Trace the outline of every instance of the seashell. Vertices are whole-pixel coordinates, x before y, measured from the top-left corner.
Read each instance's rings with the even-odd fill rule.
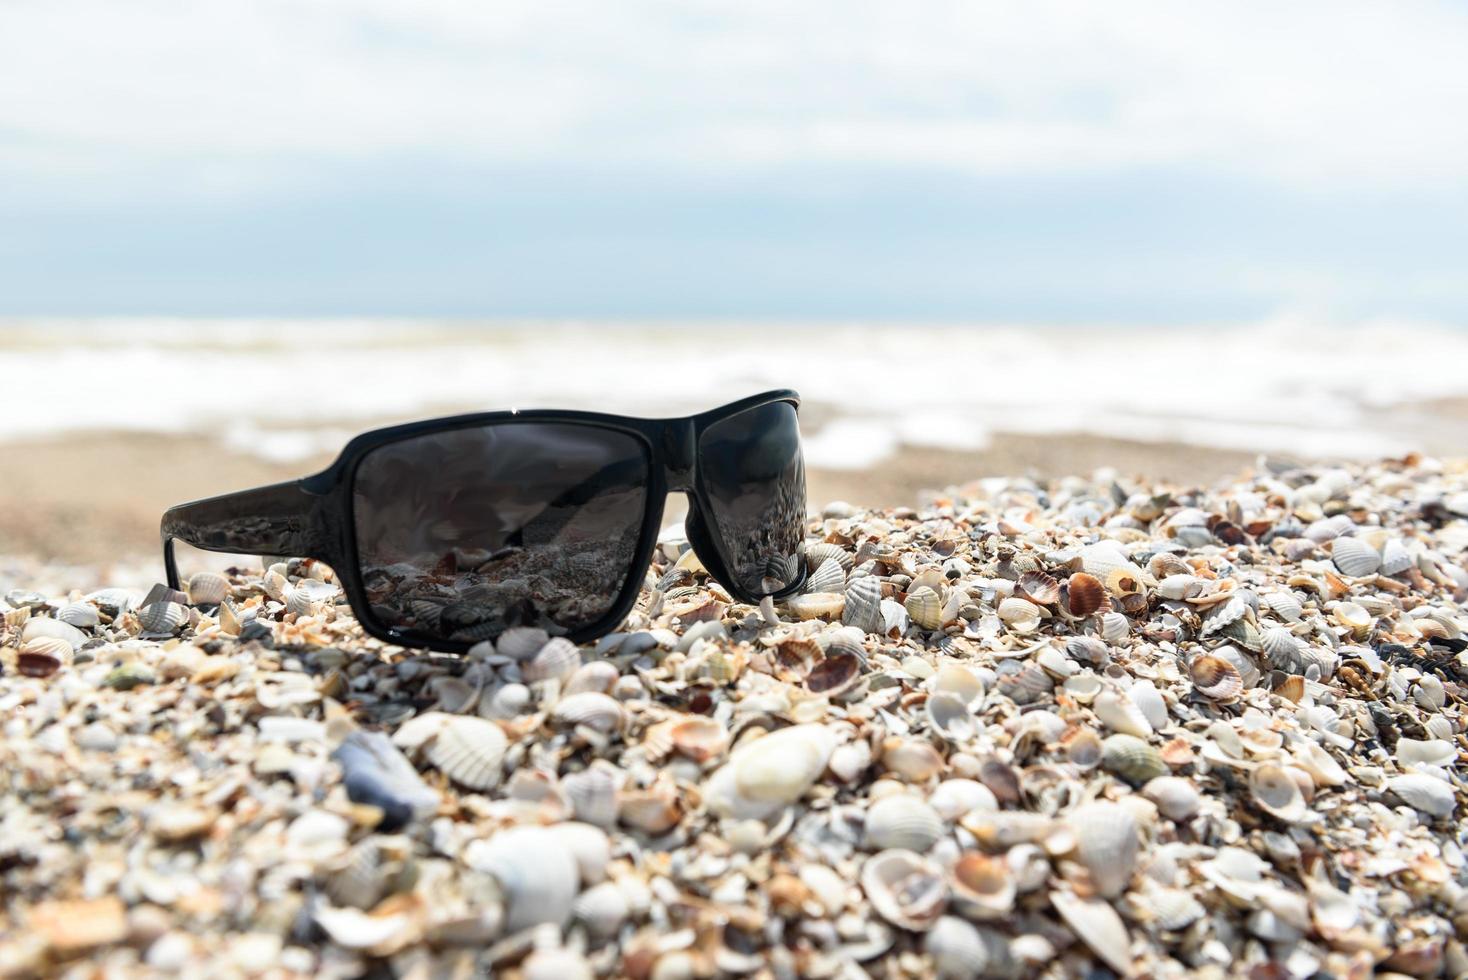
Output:
[[[1249,610],[1249,604],[1238,594],[1232,594],[1225,599],[1207,608],[1200,635],[1206,637],[1220,632],[1242,619]]]
[[[1102,740],[1096,732],[1088,728],[1078,728],[1062,737],[1061,742],[1067,761],[1082,769],[1091,769],[1100,764],[1102,756]]]
[[[1040,608],[1032,602],[1012,595],[1000,601],[997,611],[999,619],[1015,632],[1028,634],[1038,628],[1041,622]]]
[[[976,852],[967,852],[960,857],[952,871],[952,889],[955,903],[966,916],[978,918],[1002,918],[1012,910],[1018,888],[1013,872],[1004,856],[991,856]]]
[[[1321,746],[1307,739],[1302,739],[1293,747],[1292,756],[1294,765],[1308,773],[1317,786],[1343,786],[1349,781],[1349,776],[1336,760]]]
[[[100,624],[100,614],[97,608],[89,602],[83,601],[69,603],[62,607],[56,614],[57,620],[70,626],[84,630],[91,630]]]
[[[1140,786],[1154,778],[1168,774],[1168,768],[1158,751],[1140,738],[1129,734],[1119,733],[1107,737],[1102,743],[1102,767],[1135,786]]]
[[[1016,704],[1027,705],[1045,700],[1053,692],[1054,682],[1047,672],[1033,662],[1026,661],[1017,665],[1011,666],[999,673],[995,687]]]
[[[579,648],[564,637],[557,637],[551,639],[521,667],[521,675],[524,680],[532,683],[550,680],[567,678],[581,666],[581,658]]]
[[[618,795],[624,780],[623,773],[606,760],[595,760],[586,768],[566,776],[560,781],[560,785],[571,806],[576,819],[592,825],[610,828],[615,824],[618,816]]]
[[[544,923],[563,925],[569,918],[580,887],[580,871],[573,853],[562,837],[547,828],[524,826],[501,830],[488,839],[471,841],[463,850],[463,860],[469,867],[493,876],[504,894],[505,929],[513,931]]]
[[[595,660],[577,667],[565,683],[562,694],[569,695],[590,691],[604,693],[609,692],[620,676],[616,665],[607,660]]]
[[[597,692],[582,692],[564,697],[558,701],[552,711],[552,717],[561,724],[586,727],[607,734],[619,730],[625,720],[625,713],[620,703],[608,695]]]
[[[181,604],[163,601],[142,607],[137,614],[138,621],[145,632],[156,634],[170,634],[176,631],[189,621],[189,609]]]
[[[845,590],[845,605],[842,612],[841,620],[843,624],[860,629],[865,633],[883,633],[883,617],[881,609],[882,591],[881,581],[871,575],[851,579]]]
[[[1440,678],[1430,674],[1422,677],[1412,689],[1413,700],[1421,707],[1430,711],[1440,711],[1446,703],[1446,691]]]
[[[833,654],[828,650],[827,654],[809,670],[805,679],[805,686],[814,694],[825,697],[837,697],[853,689],[862,678],[863,659],[852,652],[837,652]]]
[[[805,556],[809,570],[813,572],[827,561],[834,561],[842,571],[843,576],[850,573],[854,565],[854,556],[841,545],[827,542],[820,542],[808,547],[805,552]]]
[[[1189,672],[1195,691],[1216,701],[1225,702],[1235,700],[1242,693],[1244,686],[1240,673],[1229,660],[1215,656],[1204,654],[1194,658],[1189,664]]]
[[[1102,580],[1112,572],[1118,569],[1124,569],[1132,571],[1140,578],[1142,574],[1140,569],[1136,567],[1118,542],[1113,540],[1101,540],[1080,548],[1080,559],[1083,572]]]
[[[1201,805],[1202,797],[1192,782],[1185,778],[1170,776],[1162,776],[1150,780],[1142,787],[1141,794],[1157,806],[1159,812],[1171,820],[1180,821],[1189,819],[1197,813]]]
[[[1015,975],[1016,971],[1007,938],[990,930],[976,926],[962,919],[951,916],[942,916],[924,936],[923,948],[932,961],[934,976],[939,980],[970,980],[977,977],[1006,977]]]
[[[1420,764],[1432,766],[1449,766],[1456,760],[1458,752],[1454,744],[1446,739],[1417,740],[1406,738],[1399,738],[1394,753],[1395,757],[1401,767],[1408,768]]]
[[[729,744],[729,735],[723,724],[713,718],[695,715],[690,715],[675,723],[670,730],[673,747],[678,753],[699,763],[704,763],[721,756],[727,751]]]
[[[354,908],[335,908],[323,903],[316,907],[313,919],[332,942],[348,950],[368,950],[394,943],[411,928],[411,919],[405,914],[372,915]]]
[[[504,684],[480,699],[479,713],[487,718],[497,720],[509,720],[521,713],[530,703],[532,696],[529,688],[520,683]]]
[[[943,758],[931,744],[914,738],[889,738],[882,746],[882,764],[889,772],[893,772],[912,783],[924,783],[943,771]]]
[[[1263,763],[1253,770],[1249,778],[1250,791],[1255,803],[1264,811],[1287,823],[1301,822],[1308,814],[1307,805],[1299,786],[1285,768],[1271,763]]]
[[[1109,730],[1144,738],[1154,733],[1152,727],[1145,715],[1125,690],[1110,684],[1097,694],[1092,704],[1092,710],[1096,716]]]
[[[874,851],[894,848],[923,853],[944,836],[944,822],[936,810],[923,800],[907,794],[896,793],[877,800],[867,811],[864,828],[863,847]]]
[[[1120,975],[1126,976],[1132,974],[1132,959],[1130,951],[1130,938],[1122,919],[1109,903],[1101,899],[1084,899],[1071,893],[1057,891],[1050,894],[1051,903],[1070,930],[1088,946],[1098,957]]]
[[[1371,614],[1360,604],[1352,602],[1342,602],[1337,604],[1332,611],[1332,617],[1341,625],[1346,627],[1357,637],[1364,637],[1370,630],[1374,620]]]
[[[881,852],[868,859],[863,866],[860,878],[861,886],[873,908],[883,919],[900,928],[916,931],[925,931],[933,927],[946,908],[948,897],[948,889],[941,867],[913,852],[893,849]]]
[[[815,782],[826,768],[836,744],[836,738],[828,728],[819,724],[802,724],[780,730],[737,745],[729,758],[704,784],[703,797],[709,810],[718,816],[745,819],[765,820],[800,798]]]
[[[349,850],[341,861],[332,865],[324,883],[324,890],[336,905],[366,910],[376,905],[383,895],[387,883],[383,878],[381,864],[381,851],[376,842],[369,838]]]
[[[1338,537],[1333,540],[1331,547],[1332,562],[1341,573],[1349,577],[1358,578],[1374,574],[1381,565],[1381,555],[1367,543],[1355,537]]]
[[[813,593],[790,597],[785,602],[786,609],[796,618],[803,621],[835,617],[839,617],[843,612],[845,600],[843,594],[833,592]]]
[[[1261,645],[1262,651],[1274,667],[1289,673],[1298,673],[1303,661],[1306,644],[1284,628],[1270,626],[1261,630]]]
[[[1158,584],[1156,591],[1158,595],[1171,600],[1182,600],[1200,593],[1204,581],[1191,574],[1174,574],[1163,578]]]
[[[936,630],[942,625],[942,603],[938,594],[932,588],[920,587],[909,593],[904,601],[903,605],[913,624],[924,630]]]
[[[424,783],[412,765],[383,733],[354,731],[346,736],[330,757],[341,766],[344,786],[351,802],[380,808],[383,816],[376,829],[383,832],[391,832],[405,825],[415,817],[423,818],[436,811],[440,802],[439,794]]]
[[[972,738],[978,732],[977,723],[966,702],[954,695],[943,691],[929,695],[925,705],[925,709],[930,727],[943,738],[952,741],[965,741]]]
[[[872,760],[870,743],[864,740],[841,744],[833,751],[829,764],[830,773],[838,780],[845,783],[853,782],[868,768]]]
[[[1150,680],[1144,679],[1134,682],[1127,691],[1133,702],[1147,719],[1154,731],[1168,727],[1169,715],[1166,701]]]
[[[1303,615],[1303,607],[1299,599],[1293,591],[1277,591],[1260,595],[1260,601],[1286,622],[1299,622]]]
[[[26,641],[17,652],[15,663],[17,672],[25,676],[36,677],[47,677],[72,661],[73,653],[71,645],[65,641],[54,637],[43,636]]]
[[[998,810],[998,802],[991,790],[976,780],[963,778],[954,778],[941,781],[928,798],[929,805],[946,821],[954,821],[976,809],[989,810]]]
[[[1386,782],[1387,788],[1409,806],[1418,811],[1433,817],[1446,818],[1453,814],[1456,804],[1453,787],[1445,780],[1423,773],[1411,773],[1390,778]]]
[[[1092,882],[1100,895],[1110,897],[1120,894],[1126,887],[1135,868],[1139,849],[1138,825],[1130,810],[1120,805],[1106,802],[1095,802],[1083,805],[1070,813],[1068,821],[1076,840],[1076,857],[1089,873]]]
[[[538,654],[550,640],[549,634],[543,629],[532,627],[512,627],[503,631],[495,640],[495,650],[497,654],[515,661],[526,661]]]
[[[1388,576],[1395,576],[1415,566],[1416,562],[1414,557],[1403,542],[1397,538],[1390,538],[1384,543],[1381,554],[1381,563],[1378,570],[1380,574]]]
[[[1246,688],[1256,686],[1261,678],[1260,670],[1250,656],[1232,645],[1223,645],[1213,649],[1208,655],[1225,660],[1235,668]]]
[[[1101,668],[1108,664],[1110,657],[1109,649],[1105,643],[1093,636],[1082,635],[1068,638],[1065,644],[1065,650],[1068,656],[1079,662],[1089,664],[1094,667]]]
[[[630,906],[621,887],[615,882],[605,881],[586,890],[572,903],[573,918],[585,925],[590,936],[595,941],[603,941],[615,935],[631,914]]]
[[[1130,622],[1124,615],[1114,612],[1103,613],[1100,617],[1099,633],[1101,638],[1110,643],[1118,642],[1126,637],[1130,629]]]
[[[1298,704],[1303,698],[1305,691],[1305,678],[1297,673],[1279,679],[1272,689],[1273,693],[1294,703]]]
[[[185,588],[190,603],[196,606],[217,606],[231,595],[231,586],[229,580],[223,576],[213,572],[201,572],[191,576]]]
[[[836,559],[826,559],[810,573],[806,583],[806,591],[816,593],[833,593],[842,591],[846,578],[846,571]]]
[[[943,694],[953,696],[966,706],[978,699],[984,692],[983,681],[974,671],[965,666],[955,663],[946,663],[938,669],[931,682],[931,689],[934,694]]]
[[[1106,607],[1109,601],[1104,584],[1100,579],[1091,574],[1080,572],[1070,576],[1066,589],[1066,604],[1069,614],[1076,618],[1086,618]]]
[[[683,809],[676,787],[670,778],[661,775],[648,789],[623,790],[619,799],[618,821],[622,824],[653,835],[664,834],[674,827],[682,817]]]
[[[501,764],[509,743],[502,729],[492,721],[472,716],[443,715],[436,732],[423,751],[429,762],[455,782],[467,788],[482,791],[497,785],[501,777]]]
[[[1065,694],[1081,704],[1090,704],[1105,687],[1105,683],[1099,675],[1089,672],[1074,674],[1065,680],[1062,685]]]
[[[1051,605],[1057,603],[1061,596],[1060,584],[1052,577],[1040,571],[1031,571],[1021,575],[1018,584],[1018,590],[1032,601],[1042,605]]]
[[[1166,931],[1176,931],[1184,929],[1206,915],[1206,910],[1189,889],[1152,885],[1133,896],[1133,901],[1145,920]]]

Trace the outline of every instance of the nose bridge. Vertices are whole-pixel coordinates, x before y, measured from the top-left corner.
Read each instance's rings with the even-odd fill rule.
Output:
[[[684,491],[692,489],[696,459],[696,437],[693,419],[674,419],[664,423],[662,438],[663,444],[662,448],[668,486],[669,490]]]

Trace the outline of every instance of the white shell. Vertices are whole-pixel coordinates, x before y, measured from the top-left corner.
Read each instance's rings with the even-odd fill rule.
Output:
[[[1434,817],[1450,817],[1454,811],[1456,804],[1452,786],[1442,779],[1423,773],[1411,773],[1390,778],[1386,781],[1387,787],[1397,796],[1416,810]]]
[[[924,950],[932,960],[935,977],[939,980],[970,980],[977,977],[994,976],[999,977],[1015,975],[1007,938],[989,929],[977,926],[955,916],[942,916],[924,936]]]
[[[612,662],[605,660],[595,660],[576,668],[564,685],[563,694],[567,695],[591,691],[603,693],[609,692],[620,676],[617,666]]]
[[[98,609],[90,603],[82,601],[67,604],[56,613],[57,620],[70,626],[84,630],[95,628],[100,622],[100,615]]]
[[[585,769],[564,777],[560,784],[571,805],[576,819],[598,826],[611,827],[616,823],[618,812],[618,794],[625,777],[623,773],[606,760],[595,760]]]
[[[531,627],[511,627],[499,635],[495,642],[495,650],[500,655],[518,661],[528,660],[541,650],[550,639],[549,634],[543,629]]]
[[[933,731],[945,739],[957,742],[967,741],[977,733],[978,723],[965,702],[957,696],[944,692],[930,694],[926,702],[925,709],[929,724]]]
[[[578,897],[572,905],[574,918],[584,924],[593,939],[603,940],[615,935],[630,914],[629,903],[621,888],[614,882],[606,881],[589,888]]]
[[[823,773],[836,745],[836,736],[821,724],[803,724],[780,730],[736,746],[726,763],[712,774],[704,785],[703,794],[707,807],[717,815],[742,819],[766,819],[800,798]]]
[[[1284,767],[1266,762],[1251,771],[1249,780],[1250,790],[1255,803],[1262,809],[1284,822],[1291,823],[1301,822],[1308,814],[1307,805],[1299,786]]]
[[[1397,743],[1394,754],[1399,764],[1406,768],[1419,764],[1435,766],[1448,766],[1453,764],[1457,757],[1457,749],[1453,743],[1445,739],[1419,740],[1400,738]]]
[[[455,782],[470,789],[483,790],[496,786],[501,777],[501,763],[508,745],[506,735],[494,722],[472,716],[447,715],[425,751],[428,761]]]
[[[867,850],[883,850],[897,848],[924,853],[944,835],[944,821],[932,806],[922,800],[908,794],[893,794],[874,802],[866,814],[863,844]]]
[[[224,576],[211,572],[199,572],[189,579],[186,589],[190,602],[197,606],[210,606],[217,605],[229,597],[231,590],[230,582]]]
[[[1382,558],[1379,573],[1383,575],[1394,576],[1407,570],[1415,565],[1415,559],[1404,543],[1399,538],[1389,538],[1382,547]]]
[[[314,915],[315,921],[335,944],[349,950],[366,950],[386,943],[394,939],[411,926],[411,919],[405,914],[373,916],[354,908],[334,908],[324,904],[316,909]]]
[[[1069,815],[1068,821],[1076,839],[1076,854],[1079,861],[1086,867],[1099,894],[1109,897],[1120,894],[1125,888],[1135,868],[1139,849],[1138,826],[1130,810],[1117,804],[1105,802],[1094,802],[1079,807]]]
[[[919,587],[908,594],[903,604],[913,624],[924,630],[936,630],[942,625],[942,601],[937,592],[927,587]]]
[[[1279,591],[1261,594],[1258,598],[1285,622],[1298,622],[1303,616],[1303,607],[1299,599],[1293,591]]]
[[[1316,743],[1307,739],[1299,742],[1292,750],[1294,765],[1308,773],[1318,786],[1342,786],[1350,779],[1344,769],[1326,750]]]
[[[580,648],[563,637],[557,637],[551,639],[532,657],[521,666],[521,675],[524,680],[531,683],[553,679],[563,679],[569,676],[581,666]]]
[[[1355,578],[1374,574],[1381,565],[1381,555],[1365,541],[1352,537],[1339,537],[1333,540],[1331,554],[1332,560],[1338,570],[1344,575]]]
[[[164,601],[151,604],[140,609],[136,615],[140,624],[147,633],[173,633],[189,621],[189,609],[181,604]]]
[[[914,852],[894,849],[879,853],[866,860],[861,873],[861,885],[872,907],[883,919],[901,928],[918,931],[931,929],[947,906],[948,890],[942,868]]]
[[[611,860],[611,842],[605,830],[583,822],[567,821],[552,825],[547,828],[573,857],[576,863],[581,882],[585,886],[596,884],[606,878],[606,872]]]
[[[604,733],[609,733],[619,729],[623,724],[625,713],[620,703],[608,695],[597,692],[582,692],[567,696],[558,701],[552,712],[553,717],[562,724],[585,726]]]
[[[840,592],[845,584],[846,573],[839,562],[832,558],[828,558],[819,564],[810,574],[806,584],[806,592]]]
[[[1172,820],[1179,821],[1189,819],[1197,813],[1202,801],[1201,794],[1191,781],[1181,777],[1163,776],[1152,779],[1144,785],[1141,791],[1143,796],[1152,801],[1163,815]]]
[[[1097,694],[1092,704],[1092,710],[1100,721],[1111,731],[1146,738],[1154,732],[1146,716],[1131,698],[1125,690],[1114,686],[1109,686]]]
[[[881,609],[882,587],[880,580],[873,576],[861,576],[851,580],[845,590],[845,606],[842,612],[841,620],[843,624],[861,629],[865,633],[883,633],[883,617]]]
[[[1099,634],[1106,642],[1115,643],[1126,637],[1130,629],[1130,622],[1125,615],[1115,612],[1101,613]]]
[[[998,810],[998,802],[991,790],[976,780],[964,778],[953,778],[941,781],[929,796],[928,803],[944,820],[953,821],[975,809]]]
[[[983,694],[984,689],[983,680],[973,670],[959,663],[947,663],[938,669],[931,681],[931,690],[935,693],[942,693],[956,697],[965,705],[970,704]]]
[[[795,618],[802,621],[840,616],[844,610],[845,596],[840,592],[813,592],[793,597],[785,601],[786,608]]]
[[[1052,904],[1073,933],[1118,974],[1129,975],[1131,971],[1130,937],[1121,918],[1108,902],[1101,899],[1084,899],[1070,893],[1057,891],[1051,894]]]
[[[480,699],[479,708],[480,714],[489,719],[507,720],[515,717],[528,706],[531,700],[531,692],[525,685],[517,683],[503,684]]]
[[[1041,620],[1040,607],[1026,599],[1012,596],[1002,600],[997,607],[997,615],[1011,630],[1021,633],[1032,632],[1039,627]]]
[[[499,832],[487,840],[472,841],[463,851],[463,859],[470,867],[494,876],[505,894],[506,929],[512,931],[543,923],[563,925],[570,915],[580,885],[580,873],[574,856],[563,840],[548,829],[536,827],[514,827]]]
[[[1150,680],[1142,679],[1133,683],[1127,691],[1133,702],[1141,711],[1154,730],[1161,730],[1168,725],[1169,717],[1166,701]]]

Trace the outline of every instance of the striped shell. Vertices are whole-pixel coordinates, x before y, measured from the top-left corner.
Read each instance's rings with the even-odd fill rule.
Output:
[[[821,542],[808,547],[805,552],[805,556],[809,569],[813,572],[828,560],[836,562],[844,574],[849,574],[854,564],[854,555],[838,544],[827,542]]]
[[[1051,903],[1067,926],[1101,959],[1119,975],[1126,976],[1133,973],[1129,934],[1121,918],[1109,902],[1098,898],[1085,899],[1068,892],[1057,891],[1051,893]]]
[[[64,640],[55,637],[39,636],[25,642],[16,655],[16,670],[24,676],[43,677],[48,676],[72,661],[73,651],[72,646]]]
[[[948,898],[948,887],[941,867],[911,851],[895,849],[881,852],[868,859],[863,866],[860,878],[861,886],[873,908],[883,919],[901,928],[916,931],[925,931],[933,927],[946,907]]]
[[[580,648],[563,637],[551,638],[531,659],[522,665],[521,673],[524,680],[531,683],[553,679],[563,680],[573,674],[581,664]]]
[[[1027,633],[1032,632],[1039,627],[1041,620],[1040,609],[1036,604],[1017,596],[1010,596],[1000,602],[997,611],[998,617],[1012,630],[1019,633]]]
[[[1342,574],[1353,578],[1369,576],[1375,573],[1381,565],[1381,555],[1365,541],[1352,537],[1339,537],[1333,540],[1331,555],[1333,563]]]
[[[1452,815],[1456,805],[1453,787],[1447,782],[1434,776],[1420,773],[1411,773],[1387,779],[1387,786],[1397,797],[1416,810],[1434,817],[1448,817]]]
[[[85,630],[95,628],[100,622],[100,615],[98,609],[89,602],[79,601],[70,603],[60,609],[56,615],[57,620],[77,628]]]
[[[826,559],[810,573],[806,583],[806,591],[815,593],[826,592],[840,592],[845,584],[846,574],[840,564],[834,559]]]
[[[1018,588],[1024,595],[1034,602],[1044,605],[1050,605],[1059,601],[1061,594],[1060,586],[1056,579],[1047,574],[1037,571],[1023,573],[1019,580]]]
[[[138,621],[145,631],[151,633],[173,633],[189,621],[189,609],[181,604],[170,602],[155,602],[139,610],[137,614]]]
[[[609,733],[620,728],[624,720],[624,711],[620,703],[608,695],[597,692],[583,692],[563,697],[555,706],[551,714],[555,720],[563,724],[588,727],[604,733]]]
[[[1139,848],[1138,826],[1130,810],[1116,803],[1096,802],[1083,805],[1069,815],[1069,824],[1076,838],[1076,856],[1089,873],[1098,893],[1110,897],[1120,894],[1129,882],[1136,865]]]
[[[1220,657],[1205,654],[1194,658],[1189,665],[1189,673],[1195,689],[1198,693],[1217,701],[1230,701],[1236,699],[1244,690],[1244,683],[1240,673],[1230,661]]]
[[[1092,703],[1092,710],[1100,721],[1111,731],[1139,737],[1147,737],[1153,733],[1153,729],[1145,714],[1136,704],[1125,689],[1108,685],[1096,695]]]
[[[587,931],[594,940],[605,940],[615,935],[631,913],[630,905],[620,886],[612,881],[606,881],[592,887],[581,893],[572,905],[573,916],[586,927]]]
[[[1381,552],[1382,558],[1379,573],[1388,576],[1394,576],[1406,571],[1415,565],[1415,558],[1404,543],[1399,538],[1390,538],[1384,544]]]
[[[1144,740],[1135,736],[1121,733],[1106,737],[1102,744],[1102,767],[1135,786],[1141,786],[1152,779],[1168,774],[1169,770],[1158,751]]]
[[[882,633],[883,621],[881,608],[882,592],[881,581],[873,576],[862,576],[853,579],[848,583],[845,592],[846,603],[842,613],[841,621],[845,625],[860,629],[865,633]]]
[[[977,977],[1002,977],[1014,975],[1016,971],[1008,937],[990,929],[980,927],[955,916],[942,916],[924,937],[923,948],[932,961],[934,973],[939,980],[965,980]]]
[[[1222,631],[1244,617],[1249,607],[1243,597],[1234,594],[1208,608],[1200,634],[1205,637]]]
[[[1122,613],[1109,612],[1101,615],[1099,630],[1101,638],[1111,643],[1118,642],[1126,637],[1130,629],[1130,621]]]
[[[907,595],[903,604],[913,624],[924,630],[936,630],[942,625],[942,603],[940,597],[933,589],[926,587],[919,587]]]
[[[1198,812],[1202,802],[1201,794],[1191,780],[1173,776],[1161,776],[1150,780],[1141,788],[1142,795],[1154,803],[1165,817],[1175,821],[1189,819]]]
[[[1101,580],[1091,574],[1080,572],[1072,575],[1068,580],[1066,589],[1067,607],[1070,614],[1078,619],[1090,616],[1108,605],[1109,601],[1104,585]]]
[[[532,627],[512,627],[502,632],[495,640],[495,649],[498,654],[516,661],[528,660],[536,655],[551,639],[545,630]]]
[[[493,722],[473,716],[444,715],[437,731],[423,753],[429,762],[455,782],[472,790],[486,790],[496,785],[501,777],[501,764],[508,745],[504,732]]]
[[[943,819],[927,802],[907,794],[894,794],[880,799],[870,807],[865,818],[863,845],[868,850],[884,850],[890,848],[900,848],[921,853],[926,851],[944,835],[945,829]]]
[[[620,770],[604,760],[595,760],[586,769],[570,774],[561,780],[560,785],[565,795],[570,802],[576,819],[598,826],[611,827],[616,823],[619,804],[618,795],[624,777]]]
[[[1267,606],[1281,619],[1287,622],[1298,622],[1303,616],[1303,607],[1297,595],[1292,591],[1279,591],[1260,594],[1260,601]]]
[[[1147,719],[1154,730],[1161,730],[1167,726],[1169,720],[1168,703],[1150,680],[1144,679],[1134,682],[1128,690],[1132,700]]]
[[[1177,931],[1185,928],[1205,915],[1206,910],[1189,889],[1152,885],[1133,896],[1133,901],[1146,920],[1167,931]]]
[[[1305,644],[1286,629],[1270,625],[1261,631],[1261,647],[1263,652],[1275,668],[1290,673],[1299,673],[1302,666]]]
[[[614,663],[606,660],[594,660],[577,668],[565,683],[563,694],[567,695],[588,691],[609,692],[620,676],[620,672]]]
[[[190,578],[186,588],[189,600],[195,606],[215,606],[229,597],[231,589],[229,581],[224,576],[211,572],[200,572]]]

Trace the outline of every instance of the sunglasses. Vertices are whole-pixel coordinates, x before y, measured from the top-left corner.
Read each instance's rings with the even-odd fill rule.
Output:
[[[687,418],[653,420],[575,411],[537,410],[473,414],[406,424],[368,432],[353,438],[325,471],[303,479],[178,505],[165,512],[161,527],[168,584],[180,588],[173,543],[177,539],[205,551],[321,559],[334,569],[357,619],[369,634],[395,644],[460,652],[513,626],[534,626],[581,643],[615,630],[634,606],[656,546],[666,495],[677,490],[689,495],[685,532],[697,559],[734,599],[752,604],[797,593],[804,584],[805,478],[794,391],[774,391]]]

